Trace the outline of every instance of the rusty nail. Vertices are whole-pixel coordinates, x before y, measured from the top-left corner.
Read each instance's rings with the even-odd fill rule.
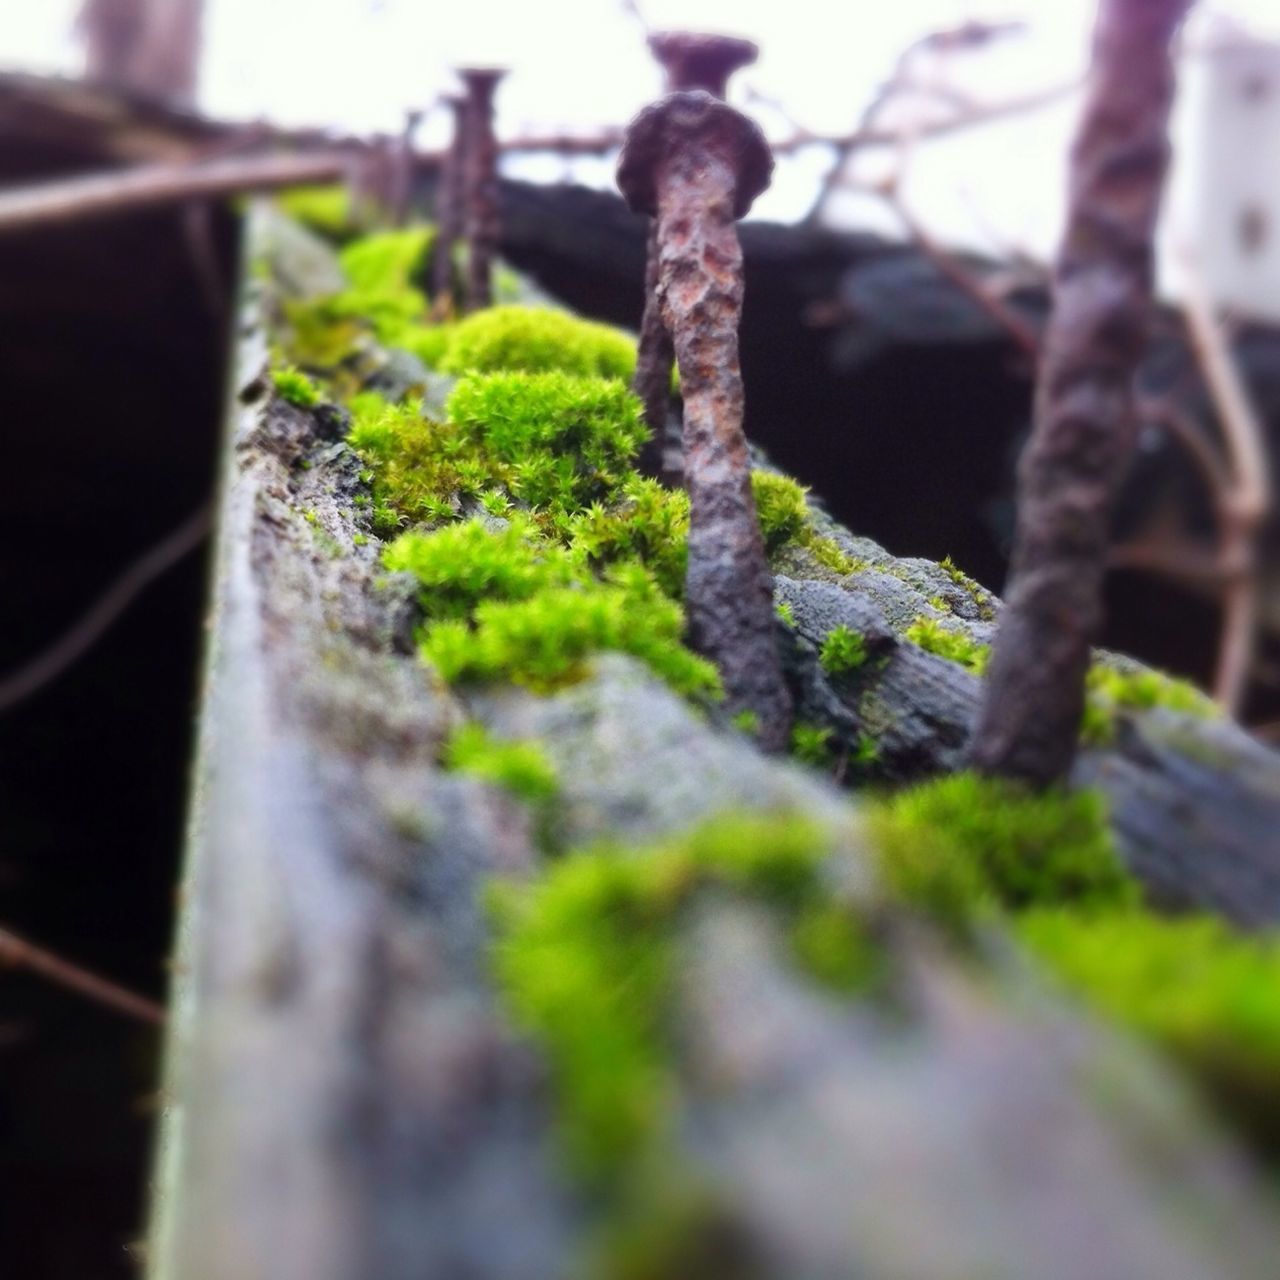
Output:
[[[1132,383],[1144,350],[1152,301],[1153,240],[1168,158],[1168,122],[1175,88],[1170,43],[1192,0],[1102,0],[1095,32],[1090,87],[1071,154],[1071,184],[1066,228],[1055,266],[1053,307],[1043,347],[1032,433],[1019,467],[1017,528],[1005,609],[1001,617],[969,759],[979,771],[1043,786],[1065,779],[1074,760],[1085,701],[1086,675],[1102,612],[1101,590],[1113,501],[1133,448]]]
[[[466,130],[465,201],[464,223],[467,246],[467,310],[475,310],[492,303],[492,262],[497,253],[501,232],[497,170],[497,142],[493,124],[493,100],[497,85],[506,72],[495,68],[471,68],[460,72],[468,97]]]
[[[686,604],[691,643],[719,667],[730,712],[749,711],[756,716],[759,742],[767,750],[785,750],[791,723],[791,701],[782,673],[776,638],[771,580],[756,514],[743,424],[743,391],[737,346],[743,291],[742,254],[734,224],[769,183],[773,160],[765,137],[752,121],[703,90],[671,94],[642,111],[629,125],[618,164],[617,182],[631,209],[656,217],[658,245],[658,291],[663,321],[672,338],[683,386],[685,480],[691,503]]]
[[[422,118],[422,112],[415,109],[406,110],[404,126],[396,153],[392,181],[390,204],[390,215],[392,223],[397,226],[402,226],[407,222],[413,191],[414,165],[414,137]]]
[[[432,316],[438,321],[450,318],[455,312],[453,260],[454,249],[463,229],[463,207],[467,142],[466,133],[468,99],[461,95],[450,95],[445,100],[453,114],[453,130],[450,145],[439,174],[436,201],[437,230],[432,251],[430,293],[433,301]]]
[[[642,403],[650,435],[637,465],[647,474],[661,477],[669,484],[680,484],[680,469],[667,467],[664,449],[671,395],[671,378],[674,356],[672,341],[663,322],[657,296],[658,274],[657,223],[651,223],[647,243],[645,295],[633,389]],[[755,61],[759,48],[750,41],[717,35],[676,31],[655,33],[649,37],[649,47],[664,70],[667,93],[700,89],[723,100],[729,76],[738,69]]]

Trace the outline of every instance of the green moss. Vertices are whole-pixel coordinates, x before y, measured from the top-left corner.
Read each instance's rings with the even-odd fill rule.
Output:
[[[737,712],[731,719],[731,723],[736,730],[750,737],[756,736],[760,728],[760,719],[758,713],[748,709]]]
[[[865,562],[847,554],[832,537],[819,534],[810,526],[806,526],[797,539],[809,552],[820,565],[839,577],[845,577],[862,571],[867,567]]]
[[[332,184],[297,187],[278,194],[276,200],[283,213],[311,229],[333,240],[348,238],[359,230],[353,215],[348,187],[344,184]]]
[[[540,540],[525,519],[514,519],[506,529],[494,530],[477,518],[428,533],[412,532],[403,535],[385,550],[383,560],[387,569],[412,573],[420,584],[420,600],[427,617],[432,621],[469,618],[483,602],[524,601],[541,591],[582,581],[581,571],[565,548]]]
[[[626,560],[639,560],[652,572],[664,591],[674,599],[682,598],[687,564],[687,541],[689,522],[689,499],[685,490],[669,490],[650,478],[633,475],[621,484],[616,502],[608,508],[597,502],[578,513],[564,517],[556,531],[597,570]]]
[[[1122,712],[1160,707],[1202,718],[1214,718],[1222,714],[1217,705],[1193,685],[1160,672],[1146,669],[1123,671],[1096,661],[1089,671],[1086,682],[1086,705],[1082,726],[1082,740],[1089,745],[1106,745],[1114,739],[1117,722]]]
[[[926,617],[918,617],[905,631],[905,638],[926,651],[958,663],[975,674],[983,676],[989,663],[991,651],[990,646],[976,642],[962,632],[949,629],[941,625],[937,620]]]
[[[432,325],[408,322],[397,329],[394,335],[394,344],[414,355],[429,369],[439,368],[451,341],[454,325],[447,323]]]
[[[434,229],[425,225],[411,228],[381,231],[367,235],[346,246],[340,253],[340,264],[354,290],[373,295],[392,293],[416,287],[421,278],[434,238]]]
[[[272,380],[277,393],[288,402],[300,408],[310,408],[319,403],[323,398],[321,390],[308,376],[292,366],[286,366],[272,371]]]
[[[512,602],[490,599],[476,607],[471,624],[447,621],[429,625],[422,638],[422,654],[446,681],[511,681],[543,693],[584,677],[591,656],[609,650],[628,653],[640,659],[682,695],[700,700],[719,697],[720,687],[715,667],[689,652],[681,643],[684,621],[682,611],[639,568],[606,583],[590,579],[571,586],[544,588],[526,600]]]
[[[459,727],[449,738],[444,749],[444,763],[449,769],[469,774],[502,787],[529,801],[540,803],[554,798],[560,788],[556,770],[537,741],[499,741],[492,738],[480,724],[471,722]]]
[[[520,306],[498,306],[476,313],[453,326],[438,367],[453,374],[500,371],[557,372],[629,382],[634,373],[636,355],[635,338],[617,330],[555,310]]]
[[[986,589],[959,569],[948,554],[941,562],[940,566],[957,586],[964,590],[976,606],[979,618],[984,621],[992,621],[995,617],[994,599]]]
[[[1217,1098],[1247,1123],[1246,1131],[1273,1144],[1280,1139],[1280,956],[1280,937],[1236,934],[1224,921],[1204,916],[1169,919],[1134,911],[1084,915],[1063,910],[1037,910],[1020,917],[1016,926],[1019,937],[1061,980],[1107,1014],[1149,1036],[1189,1067]]]
[[[762,535],[767,551],[771,552],[800,535],[805,526],[808,513],[806,490],[790,477],[775,473],[756,470],[751,473],[751,482]]]
[[[465,377],[451,393],[445,411],[464,441],[484,448],[488,454],[511,468],[513,494],[532,506],[569,514],[595,501],[612,498],[629,473],[632,459],[647,435],[639,402],[621,382],[554,372],[538,373],[506,372]]]
[[[913,787],[877,803],[868,810],[868,824],[887,882],[901,897],[922,907],[949,928],[962,931],[971,918],[1000,908],[1014,910],[1045,904],[1095,908],[1133,903],[1138,892],[1117,858],[1107,824],[1105,803],[1099,794],[1089,791],[1032,792],[1015,784],[963,773]]]
[[[775,610],[776,616],[784,622],[789,627],[794,629],[796,624],[792,605],[789,602],[783,601],[775,603]]]
[[[790,747],[791,754],[804,763],[819,767],[830,765],[832,729],[826,727],[798,721],[792,726]]]
[[[726,816],[675,839],[643,849],[608,845],[562,857],[533,888],[505,888],[494,894],[500,936],[494,950],[494,973],[517,1022],[537,1037],[551,1063],[564,1143],[576,1166],[602,1180],[618,1176],[670,1140],[680,1102],[667,1017],[678,964],[678,926],[682,912],[700,890],[711,887],[768,901],[792,923],[803,922],[799,954],[812,958],[843,985],[867,958],[853,939],[858,924],[808,915],[827,900],[818,873],[829,844],[821,827],[795,815],[733,816]]]
[[[392,404],[374,393],[363,393],[349,400],[352,418],[347,443],[361,455],[371,473],[374,501],[383,518],[375,514],[375,530],[385,532],[388,521],[392,530],[402,523],[437,522],[455,517],[461,497],[474,496],[503,482],[510,472],[460,436],[451,426],[427,419],[417,403]]]
[[[841,623],[826,636],[819,654],[820,663],[829,674],[838,675],[857,669],[864,665],[869,656],[863,636]]]

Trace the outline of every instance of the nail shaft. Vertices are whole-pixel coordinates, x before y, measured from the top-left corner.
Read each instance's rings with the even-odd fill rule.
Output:
[[[743,298],[742,255],[734,223],[768,181],[772,160],[762,134],[748,119],[705,93],[672,94],[638,116],[629,129],[619,165],[619,184],[632,207],[655,214],[658,240],[658,297],[679,367],[685,404],[683,435],[685,482],[691,499],[686,605],[690,643],[717,663],[731,712],[753,712],[759,741],[766,750],[784,750],[789,737],[792,704],[781,670],[773,612],[772,587],[751,488],[749,457],[742,426],[744,401],[737,338]]]
[[[467,271],[467,310],[472,311],[492,305],[492,266],[498,250],[501,232],[497,170],[498,147],[495,133],[493,100],[498,82],[505,73],[495,69],[472,69],[461,72],[468,96],[466,137],[467,141],[467,161],[465,171],[465,231],[468,248]]]
[[[466,155],[467,98],[455,95],[447,100],[454,120],[450,145],[444,157],[439,176],[436,197],[436,214],[437,230],[432,253],[430,293],[433,301],[433,314],[438,321],[450,316],[455,312],[453,259],[455,248],[463,229],[463,209]]]
[[[658,303],[658,247],[656,223],[651,223],[647,245],[645,295],[633,389],[642,403],[650,437],[637,464],[643,472],[674,484],[680,484],[680,471],[668,469],[665,459],[665,441],[670,404],[674,349]],[[759,50],[752,42],[717,36],[683,32],[667,32],[653,34],[648,41],[656,60],[663,68],[667,93],[700,89],[723,100],[729,75],[736,69],[755,60]]]

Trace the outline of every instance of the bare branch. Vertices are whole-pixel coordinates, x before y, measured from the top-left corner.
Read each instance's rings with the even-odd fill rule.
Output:
[[[0,965],[26,969],[41,976],[98,1004],[145,1023],[162,1025],[166,1017],[163,1007],[25,940],[4,927],[0,927]]]
[[[244,157],[197,165],[156,165],[31,185],[0,193],[0,234],[70,223],[87,218],[182,202],[201,197],[209,198],[337,180],[345,176],[354,154],[348,150],[332,150],[300,155]]]
[[[118,618],[146,586],[204,541],[210,529],[211,515],[209,506],[202,506],[178,527],[133,563],[62,637],[25,666],[0,681],[0,713],[25,700],[53,681],[78,660]]]
[[[1257,536],[1272,500],[1264,429],[1254,409],[1236,363],[1232,357],[1202,277],[1188,249],[1183,248],[1184,308],[1192,345],[1214,404],[1230,463],[1231,481],[1221,506],[1221,553],[1225,578],[1221,645],[1214,685],[1215,696],[1229,713],[1238,715],[1247,693],[1256,640],[1260,579],[1257,570]]]

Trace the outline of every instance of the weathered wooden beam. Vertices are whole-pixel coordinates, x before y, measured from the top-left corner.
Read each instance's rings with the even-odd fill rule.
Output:
[[[1160,1063],[1066,1005],[998,941],[962,962],[881,892],[857,805],[819,774],[765,758],[740,734],[719,731],[628,657],[606,654],[583,681],[550,697],[494,686],[457,698],[434,681],[402,638],[414,614],[353,519],[362,463],[342,443],[334,415],[297,410],[272,393],[261,313],[247,303],[226,448],[199,751],[195,772],[151,1258],[152,1280],[410,1280],[430,1275],[531,1280],[574,1273],[601,1235],[600,1196],[570,1180],[556,1150],[553,1105],[539,1057],[512,1024],[492,983],[482,890],[492,878],[547,875],[527,809],[491,787],[437,766],[442,737],[465,713],[500,739],[537,739],[560,777],[556,836],[566,851],[603,837],[638,845],[722,814],[800,812],[831,833],[830,881],[846,907],[869,913],[893,989],[889,1005],[864,993],[837,998],[800,972],[768,906],[712,893],[672,924],[669,1069],[675,1124],[660,1189],[707,1191],[756,1275],[971,1277],[983,1273],[1057,1280],[1265,1280],[1280,1249],[1280,1225],[1257,1179]],[[913,695],[907,644],[895,644],[878,692],[944,731],[957,701],[939,673]],[[842,584],[790,578],[801,646],[830,593],[860,609],[916,606],[904,579],[886,573],[881,604]],[[885,737],[905,752],[911,725]],[[678,1261],[651,1274],[684,1277]],[[805,697],[835,696],[811,683]]]

